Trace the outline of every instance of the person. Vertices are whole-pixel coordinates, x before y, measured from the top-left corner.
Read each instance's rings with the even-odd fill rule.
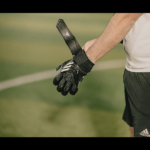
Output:
[[[57,85],[57,90],[65,96],[69,91],[71,95],[75,95],[78,90],[78,84],[83,80],[84,76],[88,74],[92,69],[96,62],[100,59],[122,41],[126,55],[126,63],[123,77],[125,93],[125,98],[126,104],[123,116],[123,120],[129,125],[131,137],[150,137],[150,84],[150,27],[150,14],[146,13],[115,13],[110,20],[108,24],[102,34],[97,38],[86,42],[82,48],[83,50],[70,60],[62,65],[62,71],[55,77],[53,81],[54,85]]]

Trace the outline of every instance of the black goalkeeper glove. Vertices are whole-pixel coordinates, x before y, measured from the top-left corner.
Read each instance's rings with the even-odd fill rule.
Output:
[[[53,80],[53,84],[56,85],[57,85],[57,91],[62,93],[64,96],[68,94],[69,91],[71,95],[75,95],[77,93],[78,89],[79,81],[80,83],[83,79],[85,75],[87,75],[88,72],[90,72],[94,65],[88,58],[84,50],[83,50],[80,52],[75,56],[71,59],[63,63],[56,68],[56,70],[59,70],[62,66],[62,69],[61,71],[58,75],[57,74]]]

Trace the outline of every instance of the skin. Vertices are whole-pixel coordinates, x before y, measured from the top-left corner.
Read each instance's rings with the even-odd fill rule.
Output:
[[[87,42],[85,44],[82,48],[86,53],[89,59],[94,63],[99,60],[99,59],[105,55],[111,50],[118,44],[119,44],[122,39],[123,39],[133,26],[138,19],[143,13],[116,13],[111,19],[104,31],[97,39],[94,39]],[[130,136],[133,137],[134,137],[134,129],[133,127],[129,127],[130,131]]]
[[[90,41],[86,43],[83,47],[83,50],[85,46],[86,47],[85,51],[89,59],[94,63],[115,47],[116,45],[120,43],[120,42],[125,36],[133,26],[136,21],[142,14],[143,13],[116,13],[111,19],[104,31],[98,38]],[[89,46],[89,47],[87,46],[88,44]],[[93,45],[90,45],[91,44]]]
[[[134,127],[129,127],[130,135],[130,137],[134,137]]]

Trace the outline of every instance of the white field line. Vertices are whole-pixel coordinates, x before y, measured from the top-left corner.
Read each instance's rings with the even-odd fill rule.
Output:
[[[28,75],[21,76],[11,79],[10,79],[3,81],[0,82],[0,90],[8,89],[9,88],[19,86],[25,84],[34,82],[43,80],[55,77],[58,73],[56,70],[47,70],[49,71],[45,71],[32,74]],[[94,71],[108,69],[118,68],[125,67],[125,60],[123,59],[124,60],[120,59],[122,60],[116,60],[104,61],[96,63],[97,64],[93,67],[92,71]]]

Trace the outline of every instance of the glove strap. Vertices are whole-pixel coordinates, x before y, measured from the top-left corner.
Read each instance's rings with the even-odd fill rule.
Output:
[[[80,51],[81,53],[82,49],[81,47],[74,36],[69,29],[63,19],[59,19],[56,25],[56,26],[58,30],[61,34],[69,48],[73,56],[76,56]]]
[[[86,54],[84,50],[83,50],[77,54],[73,59],[80,68],[81,70],[87,73],[91,71],[91,70],[95,64],[89,60],[89,59]]]

